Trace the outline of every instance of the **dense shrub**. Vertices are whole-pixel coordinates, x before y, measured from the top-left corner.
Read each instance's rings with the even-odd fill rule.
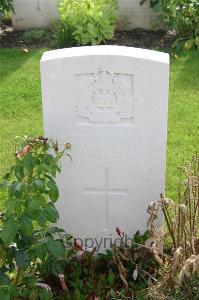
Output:
[[[59,7],[60,16],[60,20],[57,26],[56,34],[57,36],[58,45],[62,47],[73,44],[82,45],[93,44],[91,45],[99,44],[107,39],[111,39],[114,34],[114,26],[116,14],[116,0],[62,0]]]
[[[181,48],[183,45],[185,49],[189,49],[195,45],[195,46],[199,47],[199,0],[150,0],[150,4],[152,8],[160,13],[160,18],[170,29],[174,29],[177,34],[177,39],[175,43],[174,42],[174,47]],[[142,4],[147,0],[142,0],[141,3]]]

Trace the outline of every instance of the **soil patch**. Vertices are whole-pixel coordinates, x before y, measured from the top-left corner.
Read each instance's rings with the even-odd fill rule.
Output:
[[[162,50],[170,48],[176,36],[171,32],[164,31],[162,30],[154,31],[139,29],[135,29],[131,31],[116,31],[115,34],[114,39],[106,42],[106,44],[115,45],[120,45],[136,47],[142,48],[153,49],[157,49]],[[28,43],[24,41],[23,35],[25,31],[14,32],[11,26],[5,26],[0,28],[0,48],[11,48],[15,47],[20,48],[42,48],[40,47],[55,48],[51,45],[55,44],[55,40],[53,43],[53,33],[52,36],[52,43],[48,39],[45,41],[36,41],[38,42],[33,41]]]

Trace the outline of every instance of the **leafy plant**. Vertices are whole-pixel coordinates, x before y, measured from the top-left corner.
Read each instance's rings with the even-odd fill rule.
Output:
[[[59,216],[54,204],[58,200],[59,192],[54,177],[61,171],[59,161],[64,154],[69,155],[68,150],[70,145],[66,145],[62,151],[59,151],[57,144],[42,137],[38,137],[33,139],[26,139],[16,153],[16,158],[15,163],[6,174],[0,187],[4,194],[4,209],[0,216],[0,299],[9,299],[17,297],[36,299],[51,299],[50,289],[41,289],[39,274],[41,274],[40,270],[48,270],[58,276],[63,270],[66,260],[67,255],[65,243],[70,243],[69,239],[59,237],[59,233],[64,233],[64,230],[54,227],[49,227],[49,224],[57,222]]]
[[[60,20],[57,26],[56,33],[58,44],[61,47],[67,46],[73,44],[82,45],[93,44],[91,45],[99,44],[107,39],[111,39],[114,34],[114,26],[116,15],[116,0],[62,0],[59,7],[60,16]]]
[[[156,11],[160,13],[160,19],[171,29],[176,31],[177,37],[176,41],[174,42],[173,46],[177,51],[183,47],[186,49],[190,49],[195,46],[199,48],[199,0],[150,0],[150,4],[152,8]],[[143,0],[139,3],[143,4],[147,0]]]
[[[8,12],[13,9],[13,0],[0,0],[0,15],[5,13]]]
[[[153,280],[155,269],[159,267],[160,259],[157,259],[150,247],[146,247],[145,243],[149,236],[147,231],[142,235],[136,233],[130,243],[126,243],[125,234],[119,235],[120,243],[114,246],[104,254],[100,253],[93,256],[95,250],[83,248],[75,242],[73,244],[74,249],[78,250],[78,257],[73,256],[66,264],[64,276],[66,290],[65,292],[58,290],[54,293],[65,299],[87,299],[91,300],[96,299],[122,299],[130,299],[134,296],[141,300],[138,296],[139,292],[147,287],[149,279]],[[53,282],[55,279],[45,278],[45,282]]]

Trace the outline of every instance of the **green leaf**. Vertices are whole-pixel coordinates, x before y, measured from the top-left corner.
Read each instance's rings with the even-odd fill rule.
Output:
[[[45,154],[43,155],[42,164],[48,165],[49,166],[53,163],[54,159],[53,155],[49,154]]]
[[[25,184],[21,181],[16,181],[18,182],[14,182],[10,187],[9,192],[12,197],[13,195],[17,198],[21,198],[23,193],[25,189]]]
[[[66,256],[66,250],[61,240],[57,240],[49,239],[47,245],[48,251],[54,256],[58,258],[65,258]]]
[[[16,221],[14,216],[10,216],[5,222],[2,227],[2,230],[0,234],[0,237],[5,244],[6,245],[8,246],[11,242],[13,242],[17,232],[18,228]]]
[[[51,295],[49,291],[45,289],[41,289],[41,287],[38,291],[38,295],[40,300],[48,300],[52,299]]]
[[[1,288],[0,291],[0,299],[5,300],[10,300],[11,299],[9,289],[7,288]]]
[[[44,214],[48,221],[53,222],[51,223],[56,223],[59,217],[57,210],[53,205],[54,204],[48,203],[44,209]]]
[[[48,201],[48,198],[46,194],[45,196],[47,197],[42,196],[44,195],[38,194],[37,195],[37,200],[40,206],[43,207],[45,206]]]
[[[51,181],[48,181],[47,185],[49,189],[48,193],[50,198],[53,202],[56,202],[58,199],[59,195],[59,191],[56,185],[56,183],[50,180]]]
[[[64,229],[56,227],[51,227],[49,230],[49,232],[53,234],[54,233],[62,233],[60,232],[64,233],[66,231]]]
[[[10,198],[12,199],[7,199],[6,203],[5,204],[6,210],[6,214],[7,216],[12,215],[15,213],[17,204],[18,204],[15,198]]]
[[[8,285],[10,282],[10,278],[5,274],[5,270],[2,268],[0,268],[0,284],[3,285]]]
[[[54,259],[51,261],[51,265],[50,267],[51,271],[54,275],[58,277],[60,275],[58,274],[64,273],[64,271],[66,267],[66,260],[58,259]]]
[[[43,212],[41,211],[40,210],[37,214],[37,221],[40,226],[44,226],[47,220],[47,219]]]
[[[33,230],[32,220],[26,215],[22,215],[20,219],[19,220],[19,227],[21,231],[24,235],[31,235]]]
[[[37,244],[35,248],[36,256],[42,260],[44,260],[47,254],[47,248],[46,244]]]
[[[10,185],[9,181],[6,179],[4,179],[0,184],[0,189],[5,189],[9,187]]]
[[[32,274],[31,270],[28,271],[27,269],[25,273],[24,271],[23,278],[23,283],[25,287],[31,287],[35,286],[35,285],[38,281],[37,277],[35,276],[34,271]],[[29,298],[27,299],[33,299],[31,298],[27,297]],[[34,299],[36,300],[35,297]]]
[[[20,162],[20,164],[16,165],[15,172],[15,176],[16,176],[18,180],[22,180],[24,176],[24,171],[23,166]]]
[[[42,179],[35,179],[32,183],[32,184],[35,188],[37,190],[42,193],[45,191],[45,181]]]
[[[16,263],[19,268],[27,268],[30,262],[30,261],[29,257],[27,253],[22,251],[18,251],[16,255]]]
[[[58,166],[54,164],[54,165],[51,166],[51,173],[53,177],[55,177],[57,172],[58,170],[59,172]]]
[[[114,285],[115,281],[115,277],[113,272],[111,271],[113,270],[109,270],[108,279],[109,284],[112,288]]]
[[[40,210],[40,206],[38,200],[34,198],[28,198],[27,200],[26,198],[26,202],[25,204],[26,208],[25,212],[32,218],[37,218],[38,213]]]
[[[15,298],[13,299],[16,299],[16,297],[20,296],[20,293],[17,289],[17,288],[14,283],[13,283],[9,285],[9,289],[10,293],[11,296]]]
[[[27,153],[29,154],[25,155],[23,159],[24,167],[30,172],[33,170],[34,166],[34,159],[31,153]]]

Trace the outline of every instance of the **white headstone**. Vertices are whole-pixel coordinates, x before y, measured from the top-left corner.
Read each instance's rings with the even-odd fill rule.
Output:
[[[65,158],[62,163],[62,173],[57,179],[60,190],[60,199],[57,205],[60,216],[60,224],[66,231],[83,240],[93,238],[86,241],[87,246],[94,246],[105,237],[100,246],[100,252],[103,247],[108,247],[109,238],[114,239],[116,227],[123,228],[126,234],[131,237],[138,229],[142,234],[146,229],[148,205],[159,198],[160,193],[164,193],[166,147],[167,113],[169,70],[169,54],[147,50],[127,47],[113,46],[95,46],[64,49],[45,52],[41,60],[41,66],[44,130],[45,136],[57,140],[59,144],[72,143],[72,162]]]

